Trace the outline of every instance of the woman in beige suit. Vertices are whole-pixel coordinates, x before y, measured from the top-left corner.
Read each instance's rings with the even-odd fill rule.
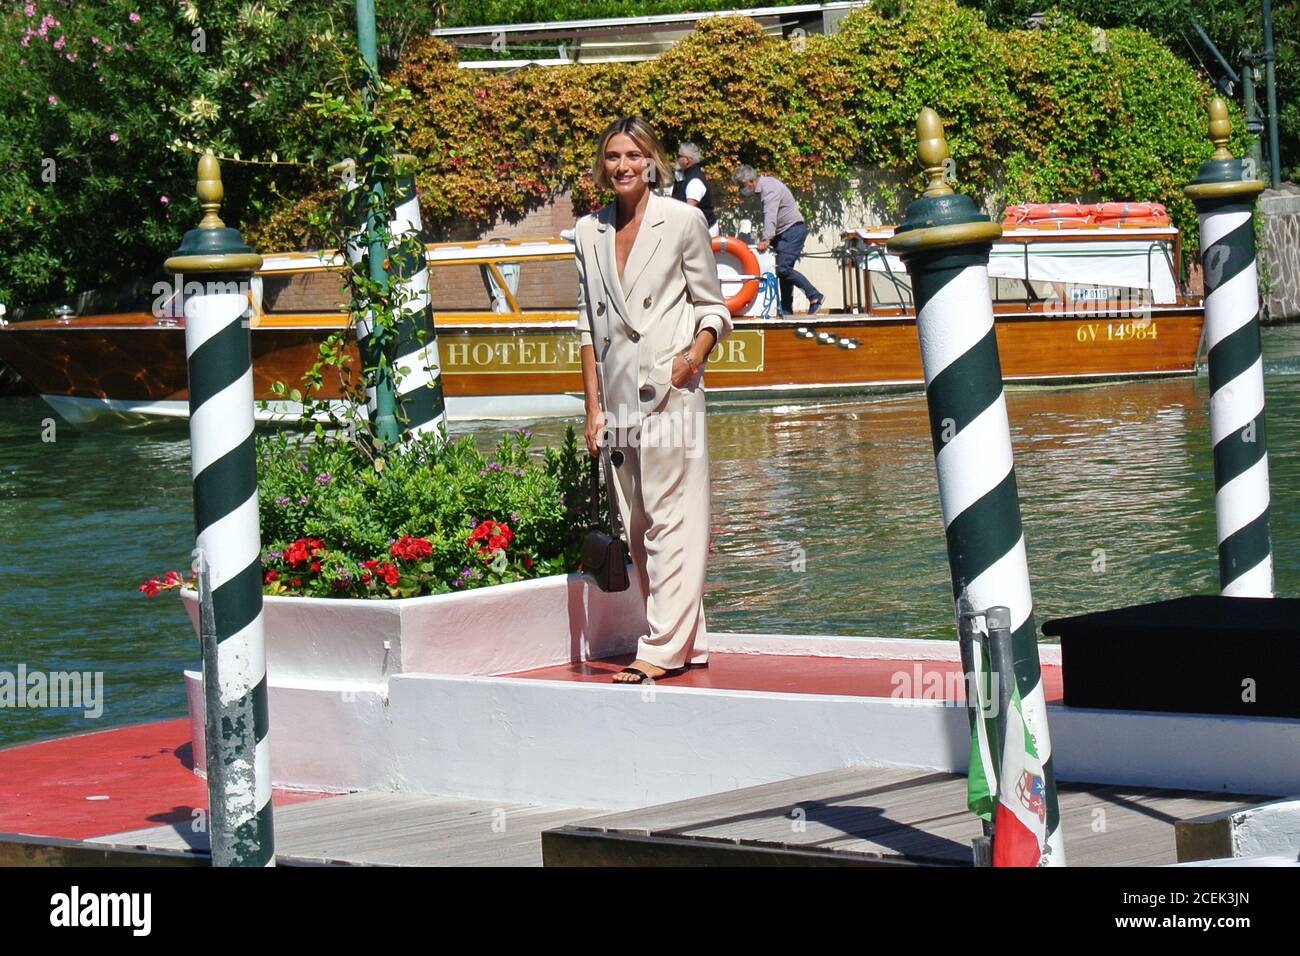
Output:
[[[575,231],[582,365],[587,416],[585,439],[593,457],[602,444],[609,444],[617,502],[646,607],[648,633],[639,640],[636,661],[613,677],[616,682],[636,683],[661,678],[707,662],[707,637],[703,607],[710,510],[703,367],[711,348],[731,332],[731,318],[722,294],[705,218],[698,208],[656,194],[651,185],[670,182],[671,166],[652,130],[642,119],[631,117],[617,120],[602,135],[592,171],[597,187],[614,190],[616,201],[579,221]]]

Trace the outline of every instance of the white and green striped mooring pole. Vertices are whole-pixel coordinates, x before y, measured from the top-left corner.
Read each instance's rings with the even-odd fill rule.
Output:
[[[405,172],[397,177],[394,194],[394,216],[387,225],[397,247],[390,251],[389,260],[400,301],[392,366],[397,371],[395,390],[407,436],[446,432],[445,403],[429,288],[428,261],[397,245],[408,236],[420,236],[422,226],[413,173]],[[343,217],[348,234],[347,255],[354,267],[367,255],[368,190],[358,188],[355,160],[346,159],[330,168],[341,177]],[[373,364],[376,358],[370,351],[371,319],[367,313],[358,317],[356,338],[366,364]],[[379,405],[375,384],[368,376],[366,387],[367,404],[373,422]],[[400,155],[397,159],[409,163],[414,157]]]
[[[410,435],[416,436],[446,430],[445,403],[430,295],[430,274],[421,239],[419,254],[401,245],[390,254],[395,282],[401,291],[401,314],[398,323],[395,364],[400,376],[397,382],[398,401]],[[399,155],[397,159],[407,166],[397,177],[394,196],[395,210],[389,229],[397,244],[412,237],[420,238],[422,227],[414,174],[410,167],[414,157]]]
[[[1210,418],[1213,448],[1220,589],[1225,596],[1273,597],[1273,572],[1269,528],[1270,493],[1264,417],[1265,398],[1259,320],[1260,308],[1254,234],[1254,203],[1266,184],[1254,178],[1254,171],[1227,151],[1230,128],[1226,104],[1218,97],[1211,103],[1209,131],[1216,150],[1184,192],[1195,202],[1199,216],[1205,294],[1204,303],[1211,397]]]
[[[979,212],[968,197],[955,194],[944,178],[951,164],[941,121],[928,107],[918,117],[919,152],[930,181],[922,197],[909,204],[904,221],[887,246],[902,258],[912,281],[942,513],[946,534],[954,599],[977,611],[1000,606],[1010,609],[1015,678],[1025,718],[1044,769],[1047,841],[1044,863],[1064,865],[1064,852],[1034,621],[1031,591],[987,269],[991,245],[1001,234],[1001,227]]]
[[[263,262],[234,229],[225,227],[218,215],[223,192],[218,161],[209,152],[199,161],[197,191],[205,214],[198,228],[188,231],[164,268],[183,279],[182,289],[197,281],[201,290],[186,289],[184,306],[189,393],[191,454],[204,646],[205,737],[209,802],[209,834],[212,863],[219,866],[273,866],[274,854],[260,535],[254,442],[254,401],[248,314],[250,276]]]

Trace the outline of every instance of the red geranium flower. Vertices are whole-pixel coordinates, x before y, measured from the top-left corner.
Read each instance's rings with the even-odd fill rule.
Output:
[[[408,535],[400,536],[390,547],[390,554],[394,557],[406,560],[417,560],[430,556],[432,552],[432,544],[425,538]]]
[[[513,538],[513,533],[507,524],[490,520],[485,520],[476,527],[466,541],[467,546],[476,547],[480,555],[487,556],[499,549],[506,549]]]
[[[265,572],[264,579],[264,583],[270,583],[276,580],[279,576],[278,571],[272,569]]]
[[[323,541],[318,538],[310,538],[302,537],[293,542],[286,548],[284,558],[291,567],[296,567],[301,563],[315,557],[323,547]],[[319,570],[318,566],[311,569]]]

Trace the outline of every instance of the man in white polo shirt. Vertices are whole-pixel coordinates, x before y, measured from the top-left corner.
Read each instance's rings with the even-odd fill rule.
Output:
[[[675,181],[672,192],[672,198],[699,207],[705,216],[710,236],[719,236],[718,218],[710,194],[708,183],[702,172],[700,151],[694,143],[686,142],[679,147],[674,174]]]

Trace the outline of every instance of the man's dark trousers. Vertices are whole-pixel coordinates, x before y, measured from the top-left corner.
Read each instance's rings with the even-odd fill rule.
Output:
[[[776,274],[779,280],[781,311],[786,314],[793,313],[793,292],[796,285],[810,301],[819,297],[820,293],[805,276],[794,269],[794,265],[801,256],[807,235],[806,225],[800,221],[773,237],[772,246],[776,259]]]

